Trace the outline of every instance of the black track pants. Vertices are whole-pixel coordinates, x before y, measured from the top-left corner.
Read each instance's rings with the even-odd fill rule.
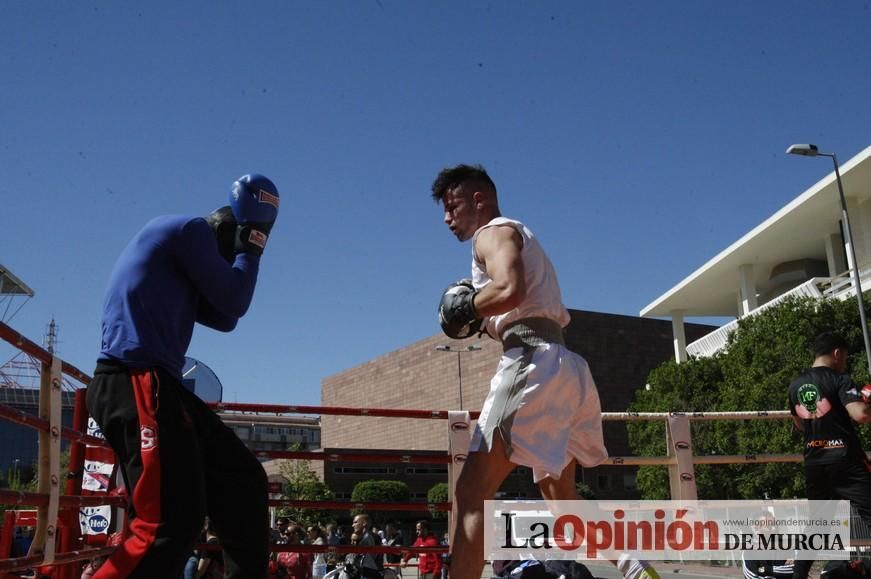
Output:
[[[268,561],[268,516],[266,475],[261,465],[235,434],[198,398],[163,369],[132,369],[110,363],[98,363],[93,380],[87,388],[87,406],[118,458],[129,496],[128,528],[124,541],[95,575],[95,579],[179,577],[207,514],[224,550],[225,578],[256,579],[265,577]]]
[[[811,465],[805,465],[805,473],[807,496],[808,500],[832,500],[837,499],[850,501],[851,511],[859,516],[866,525],[871,525],[871,472],[868,461],[860,459],[831,464]],[[796,560],[794,566],[793,579],[806,579],[813,561],[809,560]]]

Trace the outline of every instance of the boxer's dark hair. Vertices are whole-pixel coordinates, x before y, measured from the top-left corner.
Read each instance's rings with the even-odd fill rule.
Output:
[[[816,336],[813,341],[812,352],[815,358],[831,354],[835,349],[841,349],[848,350],[848,343],[841,335],[831,331],[824,331]]]
[[[432,185],[432,197],[435,202],[440,203],[443,199],[447,192],[453,190],[462,185],[467,183],[475,187],[489,190],[496,194],[496,186],[482,165],[473,165],[461,164],[443,169],[438,175]]]

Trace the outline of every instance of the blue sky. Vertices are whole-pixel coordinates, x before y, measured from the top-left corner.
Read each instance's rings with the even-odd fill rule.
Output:
[[[788,157],[783,152],[793,142],[813,142],[847,160],[871,143],[871,9],[868,2],[771,1],[767,2],[484,2],[360,0],[312,2],[5,3],[0,28],[0,166],[4,241],[0,261],[37,292],[12,320],[13,327],[38,341],[52,315],[60,326],[60,355],[90,373],[99,348],[101,298],[113,261],[129,239],[150,217],[165,213],[205,214],[225,202],[232,180],[249,171],[264,172],[282,192],[282,210],[263,260],[254,304],[232,335],[197,329],[189,353],[210,365],[224,382],[226,401],[318,404],[320,379],[438,332],[435,308],[443,286],[468,273],[470,247],[455,242],[428,195],[438,169],[461,161],[485,164],[499,187],[503,214],[524,220],[543,242],[559,272],[566,306],[635,316],[640,309],[830,171],[829,160]]]

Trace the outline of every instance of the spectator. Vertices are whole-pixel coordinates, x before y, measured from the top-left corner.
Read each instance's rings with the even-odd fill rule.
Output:
[[[331,523],[326,526],[326,544],[333,546],[341,544],[341,534],[340,530],[338,530],[336,524]]]
[[[324,530],[318,525],[310,525],[307,530],[307,540],[308,544],[317,545],[327,545],[324,535]]]
[[[747,558],[747,552],[742,552],[741,557],[743,576],[747,579],[789,579],[794,575],[794,560],[764,560]],[[760,514],[751,531],[757,535],[769,534],[777,531],[776,518],[767,510]]]
[[[196,569],[196,579],[222,579],[224,575],[223,552],[219,549],[215,549],[220,545],[218,537],[213,530],[208,520],[204,528],[206,546],[212,548],[203,549],[200,553]]]
[[[382,543],[386,546],[399,547],[404,546],[404,539],[402,534],[393,523],[387,523],[385,526],[384,535],[384,539]],[[389,554],[385,556],[388,563],[401,563],[401,555],[397,554]]]
[[[447,553],[440,555],[442,562],[441,579],[448,579],[448,564],[447,566],[448,555]],[[446,531],[441,542],[441,546],[448,547],[450,542],[450,532]]]
[[[197,575],[197,571],[200,555],[199,549],[195,548],[192,552],[187,561],[184,568],[183,575],[183,579],[196,579]],[[208,519],[206,517],[197,542],[202,543],[206,543],[206,527],[208,524]]]
[[[330,523],[326,525],[325,539],[325,543],[330,546],[341,545],[341,538],[334,523]],[[334,570],[340,561],[341,560],[336,553],[328,553],[326,557],[327,567],[327,572]]]
[[[287,532],[290,522],[287,517],[281,516],[276,519],[275,527],[270,530],[270,544],[275,545],[282,545],[288,542]],[[271,579],[275,579],[278,575],[277,553],[273,551],[269,556],[268,575]]]
[[[91,579],[96,572],[102,565],[105,560],[105,557],[94,557],[91,561],[87,563],[83,570],[81,575],[81,579]]]
[[[106,560],[106,556],[99,556],[92,559],[84,567],[81,575],[81,579],[92,579],[93,575],[97,572]],[[116,546],[121,543],[122,533],[118,531],[109,536],[107,542],[107,546]]]
[[[326,569],[327,561],[324,553],[316,553],[312,555],[312,575],[318,579],[326,574]],[[307,530],[308,544],[321,546],[326,544],[323,529],[318,525],[310,525]]]
[[[21,527],[19,526],[14,528],[14,537],[12,545],[12,557],[22,557],[27,556],[28,553],[33,540],[34,531],[34,527]]]
[[[278,554],[277,559],[277,576],[281,579],[310,579],[313,560],[312,554],[289,551],[283,551]],[[294,525],[289,527],[287,534],[288,540],[287,545],[298,545],[302,544],[302,540],[305,533],[302,527],[298,525]]]
[[[442,566],[441,556],[435,553],[418,553],[418,559],[419,575],[420,579],[440,579]],[[439,542],[435,535],[431,534],[429,528],[429,523],[425,520],[419,520],[416,525],[417,538],[412,545],[414,547],[439,547]],[[411,554],[409,553],[403,559],[402,568],[406,567]]]
[[[384,531],[384,538],[383,543],[385,546],[398,547],[404,546],[404,540],[402,534],[393,523],[386,523]],[[399,554],[388,554],[385,555],[386,562],[385,577],[389,571],[394,575],[402,576],[399,567],[403,557]]]
[[[352,564],[358,571],[361,577],[380,579],[383,566],[383,557],[366,553],[359,554],[349,554],[346,558],[346,563]],[[352,536],[352,543],[361,546],[376,546],[380,545],[380,539],[370,531],[370,519],[368,514],[362,513],[355,516],[352,523],[352,527],[354,532]],[[353,535],[357,535],[355,540]]]
[[[273,540],[271,541],[275,544],[286,544],[288,540],[287,532],[291,521],[286,517],[279,517],[276,521],[276,527],[272,533]]]

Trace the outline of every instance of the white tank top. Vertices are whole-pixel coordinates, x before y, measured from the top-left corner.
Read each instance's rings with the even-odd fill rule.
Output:
[[[561,299],[561,294],[556,274],[552,264],[539,243],[530,230],[519,221],[498,216],[476,231],[473,237],[473,247],[479,233],[487,227],[506,225],[514,227],[521,236],[523,243],[521,254],[525,273],[526,297],[518,307],[506,313],[489,317],[486,321],[486,331],[498,340],[506,328],[517,320],[537,317],[555,320],[562,328],[569,324],[570,316]],[[474,287],[479,290],[491,282],[484,266],[475,259],[473,250],[472,271],[472,279]]]

